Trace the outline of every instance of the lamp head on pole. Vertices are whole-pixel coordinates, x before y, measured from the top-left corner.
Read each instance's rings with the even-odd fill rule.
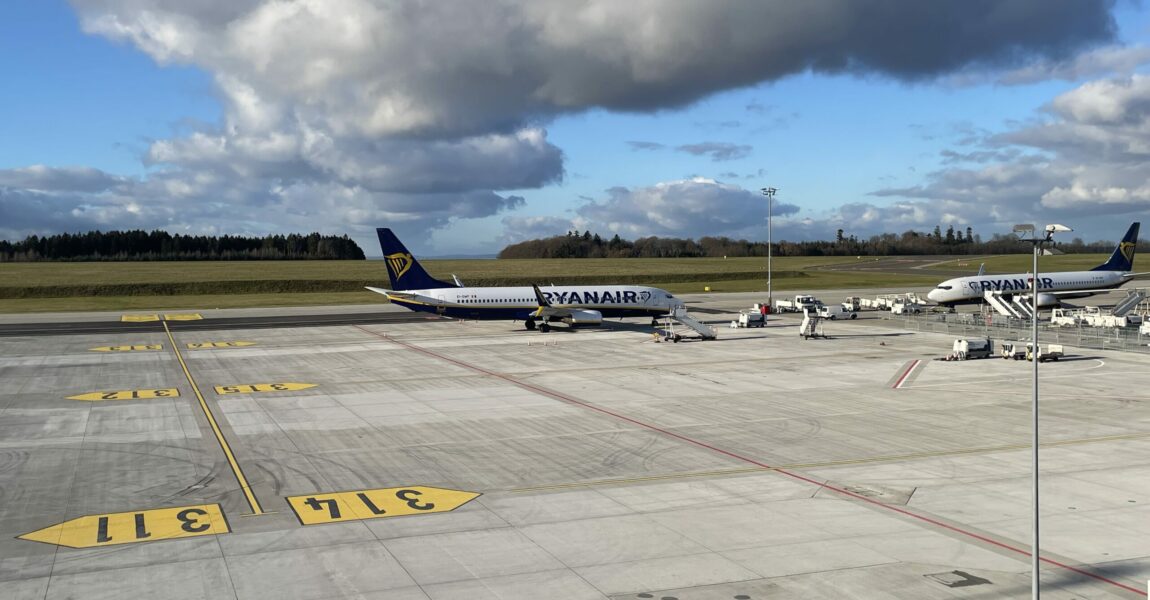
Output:
[[[771,187],[765,187],[760,190],[763,195],[769,198],[772,198],[774,194],[778,191],[777,188]]]

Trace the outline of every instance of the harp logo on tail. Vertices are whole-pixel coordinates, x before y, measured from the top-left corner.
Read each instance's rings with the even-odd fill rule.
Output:
[[[1128,262],[1132,262],[1136,246],[1136,242],[1130,242],[1124,241],[1119,243],[1119,250],[1122,255]]]
[[[410,269],[414,261],[412,255],[408,253],[396,253],[385,256],[385,259],[389,268],[394,273],[396,280],[401,279],[406,272]]]

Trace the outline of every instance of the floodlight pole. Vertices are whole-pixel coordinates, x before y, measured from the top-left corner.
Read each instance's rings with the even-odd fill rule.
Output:
[[[1033,242],[1032,289],[1032,330],[1033,384],[1032,407],[1032,546],[1031,558],[1032,578],[1032,600],[1040,600],[1040,535],[1039,531],[1040,519],[1039,486],[1039,373],[1040,354],[1038,331],[1038,290],[1039,286],[1038,269],[1038,260],[1039,250],[1042,243],[1041,239],[1036,237]],[[1050,237],[1052,231],[1045,236]]]
[[[1051,242],[1055,231],[1071,231],[1067,227],[1059,225],[1046,225],[1042,235],[1036,235],[1033,225],[1019,225],[1014,228],[1015,233],[1021,234],[1020,240],[1031,242],[1033,247],[1032,266],[1032,325],[1031,356],[1033,364],[1032,423],[1032,454],[1031,458],[1032,480],[1032,542],[1031,546],[1032,600],[1040,600],[1040,527],[1039,476],[1039,362],[1040,354],[1038,329],[1039,289],[1038,256],[1043,243]],[[1027,238],[1021,236],[1024,233],[1029,233],[1031,237]]]
[[[772,225],[773,203],[773,196],[778,190],[772,187],[761,188],[761,193],[768,198],[768,261],[767,270],[768,304],[769,310],[773,310],[772,285]]]

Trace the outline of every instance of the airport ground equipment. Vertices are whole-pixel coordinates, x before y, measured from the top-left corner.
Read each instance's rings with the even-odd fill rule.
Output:
[[[1144,320],[1139,330],[1140,335],[1150,335],[1150,320]]]
[[[1010,317],[1020,319],[1030,319],[1033,313],[1031,306],[1030,296],[1027,294],[1005,294],[1001,291],[991,291],[989,290],[984,292],[983,296],[986,303],[994,309],[999,314]]]
[[[1039,362],[1055,361],[1064,356],[1063,346],[1059,344],[1047,344],[1045,345],[1039,344],[1039,350],[1037,358]],[[1034,360],[1034,354],[1032,350],[1033,346],[1030,342],[1027,345],[1026,359],[1030,361]]]
[[[1021,360],[1026,358],[1027,353],[1027,349],[1023,342],[1009,342],[1001,344],[1001,354],[1002,358],[1006,359]]]
[[[955,360],[964,360],[985,358],[989,358],[993,353],[993,341],[989,338],[959,338],[954,341],[952,347],[952,355]]]
[[[852,312],[857,312],[863,308],[862,299],[857,296],[850,296],[845,298],[841,305],[845,309]]]
[[[1127,296],[1118,302],[1111,311],[1111,314],[1115,316],[1123,316],[1127,315],[1138,307],[1147,297],[1146,289],[1138,288],[1127,291]]]
[[[1075,327],[1081,325],[1083,321],[1081,312],[1071,309],[1057,308],[1052,309],[1051,325],[1061,327]]]
[[[803,339],[820,338],[825,338],[827,337],[823,328],[823,324],[824,318],[813,312],[809,311],[804,311],[804,317],[800,327],[800,335]]]
[[[897,305],[912,305],[920,307],[928,304],[927,301],[913,292],[909,292],[898,294],[886,294],[880,295],[873,300],[864,298],[859,299],[859,307],[864,308],[880,310],[892,310]]]
[[[717,331],[710,326],[690,316],[685,307],[680,307],[666,314],[666,324],[664,338],[667,341],[671,341],[676,343],[684,339],[683,334],[676,330],[674,323],[676,322],[696,332],[700,338],[704,340],[717,338]]]
[[[742,310],[737,321],[737,327],[743,328],[760,327],[764,327],[766,323],[766,315],[761,312],[761,310],[749,309],[751,310]]]
[[[816,312],[821,317],[832,320],[841,319],[857,319],[857,313],[848,309],[843,305],[833,305],[829,306],[819,306]]]
[[[909,314],[920,314],[922,310],[919,304],[903,302],[898,302],[890,306],[890,310],[892,314],[900,315]]]
[[[796,295],[793,300],[780,300],[775,302],[775,307],[776,312],[798,312],[814,310],[821,302],[813,296],[809,295]]]

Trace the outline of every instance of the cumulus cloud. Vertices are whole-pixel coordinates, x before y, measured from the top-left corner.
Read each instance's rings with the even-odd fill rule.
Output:
[[[935,2],[871,0],[708,2],[517,0],[424,2],[391,0],[71,0],[86,31],[132,45],[161,64],[189,65],[210,73],[224,110],[222,122],[172,139],[154,141],[144,157],[153,170],[143,181],[125,182],[113,175],[53,173],[55,189],[35,173],[6,173],[7,194],[50,194],[64,206],[78,197],[88,206],[137,206],[153,226],[223,227],[272,222],[287,227],[293,214],[315,215],[338,231],[368,231],[367,217],[407,218],[432,228],[456,218],[486,217],[521,206],[523,201],[499,192],[539,187],[563,179],[563,152],[546,139],[545,123],[556,115],[595,109],[646,112],[678,108],[714,93],[805,72],[871,74],[918,82],[950,73],[1018,67],[1034,60],[1067,60],[1077,52],[1115,38],[1110,0],[967,0]],[[724,160],[747,153],[749,146],[685,150]],[[58,227],[46,218],[42,229]]]
[[[505,244],[515,243],[526,240],[542,239],[560,235],[579,228],[577,222],[569,218],[554,216],[511,216],[502,218],[503,234],[500,239]]]
[[[1054,98],[1044,110],[1044,117],[982,140],[974,152],[951,154],[968,162],[986,163],[977,168],[951,166],[931,174],[923,185],[877,190],[874,196],[906,198],[930,211],[941,203],[958,222],[980,224],[985,228],[1005,231],[1012,222],[1067,221],[1087,237],[1114,237],[1115,222],[1140,219],[1150,207],[1150,76],[1136,75],[1087,82]]]
[[[621,110],[648,110],[681,106],[711,93],[809,70],[829,73],[874,71],[911,81],[977,65],[1010,65],[1031,57],[1066,58],[1085,45],[1113,38],[1115,28],[1108,0],[1013,0],[1006,8],[997,0],[955,1],[931,3],[842,0],[684,3],[595,1],[575,4],[561,0],[420,3],[403,1],[323,0],[177,2],[173,0],[73,0],[87,30],[130,42],[160,61],[197,64],[221,75],[236,114],[250,112],[249,124],[302,116],[336,131],[477,134],[501,125],[510,129],[535,116],[591,107]]]
[[[637,188],[618,187],[607,190],[605,198],[585,203],[576,210],[578,228],[617,233],[625,237],[658,236],[674,236],[693,237],[726,235],[733,236],[743,235],[749,224],[760,227],[767,217],[767,203],[760,194],[735,185],[722,183],[712,179],[696,178],[658,183],[652,186]],[[774,215],[781,218],[799,211],[796,206],[775,200]]]

